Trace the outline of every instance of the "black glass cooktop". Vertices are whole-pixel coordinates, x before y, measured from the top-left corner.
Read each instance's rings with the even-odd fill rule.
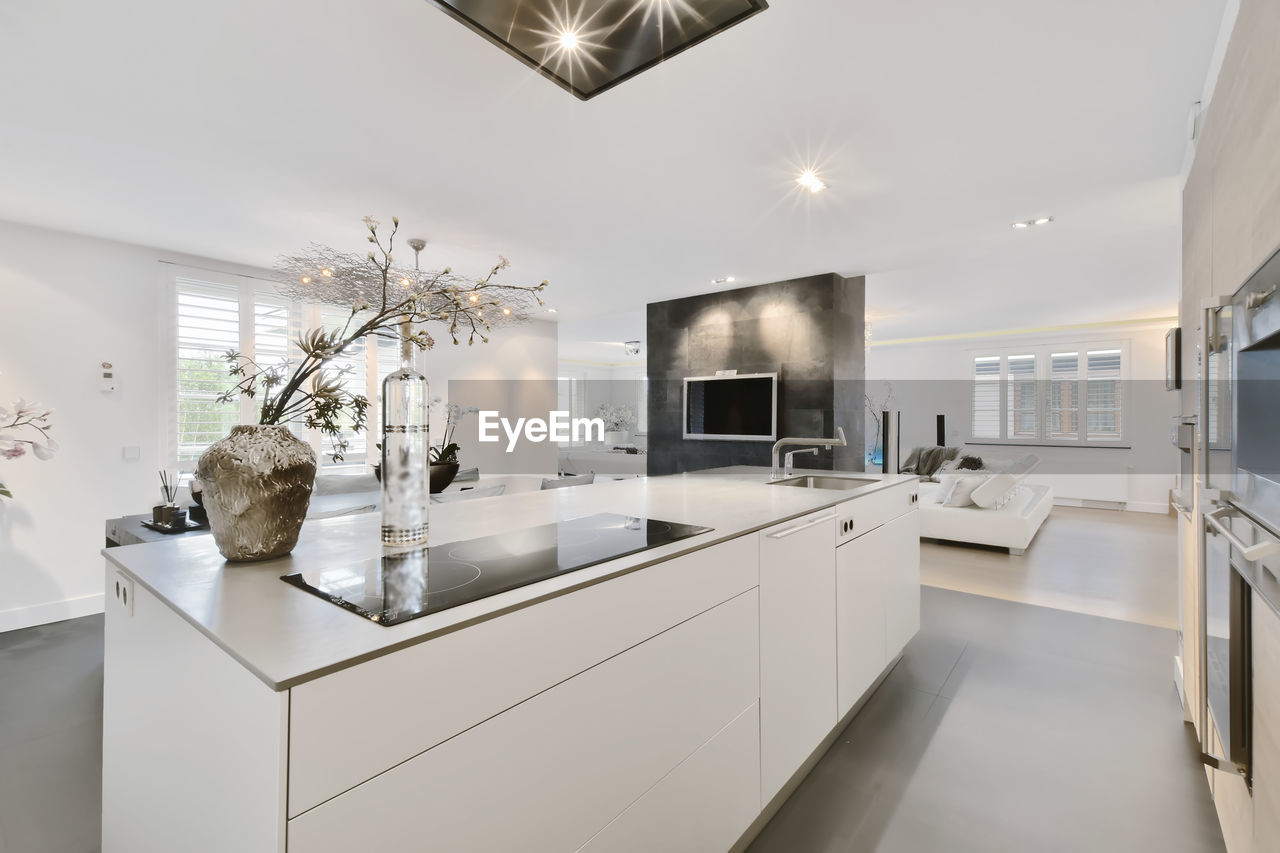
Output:
[[[516,588],[706,532],[712,528],[613,514],[599,514],[480,538],[403,551],[390,552],[354,564],[282,576],[282,580],[380,624],[393,625]]]

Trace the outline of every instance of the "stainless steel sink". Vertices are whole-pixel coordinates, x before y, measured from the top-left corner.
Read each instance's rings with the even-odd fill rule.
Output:
[[[772,482],[771,485],[804,488],[832,490],[849,490],[859,488],[880,481],[872,479],[833,476],[807,475]]]

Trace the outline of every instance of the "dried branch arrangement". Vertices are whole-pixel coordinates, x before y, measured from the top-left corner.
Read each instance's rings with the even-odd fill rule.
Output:
[[[439,271],[423,271],[396,263],[393,254],[399,223],[397,218],[385,238],[379,234],[380,222],[366,216],[367,240],[374,247],[363,257],[316,244],[296,255],[280,257],[275,267],[282,277],[281,294],[299,303],[350,306],[350,314],[344,326],[328,330],[317,328],[304,331],[296,342],[302,358],[295,363],[262,365],[233,350],[224,356],[237,383],[218,399],[228,401],[242,395],[262,398],[258,423],[280,425],[299,422],[324,433],[334,443],[333,461],[341,461],[346,445],[342,438],[343,427],[359,431],[364,428],[369,404],[365,396],[352,393],[346,387],[346,372],[332,363],[356,342],[370,336],[390,338],[422,351],[432,349],[436,340],[424,329],[413,327],[431,323],[445,324],[453,344],[487,342],[493,329],[526,321],[543,302],[539,294],[548,286],[547,280],[533,286],[507,285],[494,280],[510,264],[504,257],[480,279],[456,275],[449,267]],[[415,252],[425,244],[410,240]]]

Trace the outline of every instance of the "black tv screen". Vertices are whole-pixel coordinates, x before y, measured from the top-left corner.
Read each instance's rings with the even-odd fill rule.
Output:
[[[685,380],[684,435],[686,439],[753,440],[772,441],[775,437],[777,374],[750,374],[738,376],[689,378]]]

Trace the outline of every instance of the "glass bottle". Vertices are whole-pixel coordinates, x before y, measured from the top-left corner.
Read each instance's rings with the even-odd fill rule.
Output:
[[[382,390],[382,515],[381,538],[384,545],[403,547],[423,544],[428,540],[429,461],[428,385],[425,377],[414,369],[410,322],[401,323],[401,367],[384,378]]]

